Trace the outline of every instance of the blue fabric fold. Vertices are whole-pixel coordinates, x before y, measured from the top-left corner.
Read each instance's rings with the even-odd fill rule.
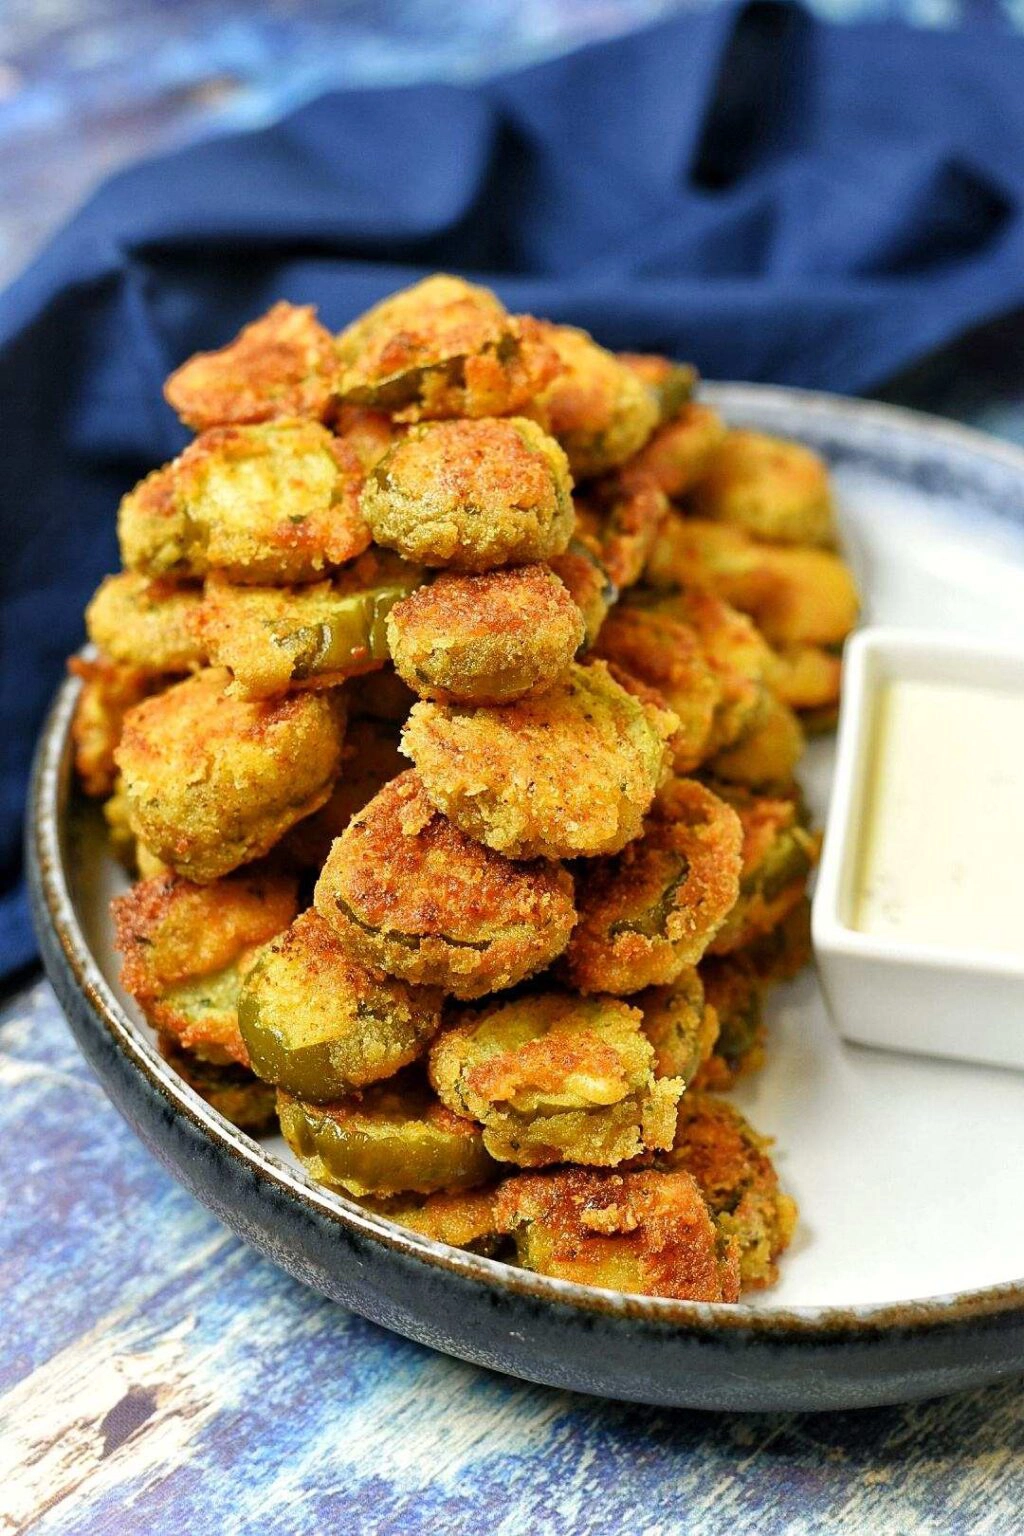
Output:
[[[220,137],[137,166],[110,180],[0,301],[0,516],[2,520],[0,716],[4,743],[0,832],[0,975],[27,962],[33,951],[20,885],[20,824],[31,748],[66,655],[81,642],[83,605],[101,576],[117,564],[113,514],[122,491],[186,440],[160,393],[163,376],[192,350],[219,344],[277,297],[316,302],[333,328],[425,270],[454,269],[492,284],[509,305],[586,326],[608,345],[660,350],[695,360],[706,374],[861,392],[974,325],[1024,303],[1024,40],[985,32],[923,33],[890,24],[831,29],[789,5],[758,3],[682,16],[653,28],[476,86],[435,85],[329,94],[262,131]]]

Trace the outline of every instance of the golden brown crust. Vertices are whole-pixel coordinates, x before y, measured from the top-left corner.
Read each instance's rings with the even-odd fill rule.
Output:
[[[132,829],[151,851],[180,873],[204,883],[266,853],[293,824],[325,803],[340,767],[344,716],[338,699],[332,694],[305,692],[267,701],[249,702],[230,695],[227,672],[210,669],[136,706],[127,716],[115,759],[122,775]]]
[[[827,466],[819,456],[803,445],[756,432],[735,430],[728,432],[713,455],[693,493],[693,508],[698,516],[737,525],[758,538],[783,544],[828,545],[836,539]]]
[[[695,1180],[720,1230],[738,1245],[741,1285],[744,1290],[761,1289],[774,1283],[778,1277],[777,1259],[790,1243],[797,1219],[796,1203],[780,1189],[778,1177],[766,1150],[771,1141],[757,1134],[740,1113],[720,1099],[690,1093],[681,1106],[675,1148],[662,1162],[674,1172],[685,1169]]]
[[[627,846],[615,859],[602,861],[590,872],[578,895],[579,920],[566,953],[565,966],[572,984],[584,993],[607,992],[623,996],[647,987],[669,985],[701,958],[735,904],[739,893],[741,828],[734,810],[696,781],[675,778],[659,795],[655,813],[641,838]]]
[[[659,410],[659,421],[664,422],[671,420],[693,396],[699,382],[698,370],[691,364],[679,363],[660,355],[618,352],[618,360],[633,372],[655,395]]]
[[[358,505],[365,472],[353,443],[333,436],[317,422],[292,418],[254,426],[216,427],[201,434],[176,460],[152,473],[122,499],[118,517],[122,558],[126,568],[152,576],[195,578],[217,570],[236,582],[257,584],[311,581],[354,559],[368,547],[371,537]]]
[[[667,497],[674,499],[684,496],[694,488],[705,474],[726,434],[725,424],[715,410],[698,402],[688,402],[683,405],[671,420],[660,426],[629,466],[646,473]]]
[[[345,401],[378,407],[391,412],[398,421],[509,415],[526,406],[558,368],[557,359],[538,322],[527,316],[511,317],[491,290],[445,274],[437,274],[388,297],[354,321],[338,338],[338,350],[344,369],[340,390]]]
[[[515,864],[466,837],[433,809],[415,772],[410,770],[384,787],[334,844],[316,887],[315,904],[347,950],[363,962],[412,982],[440,986],[451,995],[468,1000],[510,986],[550,964],[564,950],[575,919],[572,880],[562,868],[545,862]]]
[[[248,1055],[238,1029],[236,1002],[241,981],[262,947],[288,926],[297,911],[296,881],[286,876],[252,869],[200,887],[172,873],[145,880],[112,902],[116,947],[122,956],[121,985],[132,995],[153,1026],[173,1036],[180,1046],[213,1061],[234,1061],[248,1066]]]
[[[130,572],[122,572],[105,578],[86,608],[86,628],[90,641],[105,655],[122,665],[135,667],[156,676],[186,673],[203,664],[206,656],[193,628],[201,599],[200,588]]]
[[[820,837],[808,831],[802,823],[799,809],[792,797],[759,795],[736,786],[716,785],[718,791],[736,810],[743,830],[742,861],[739,898],[710,948],[713,954],[728,954],[743,948],[762,935],[769,934],[803,899],[809,877],[820,853]]]
[[[659,413],[658,397],[634,372],[580,329],[541,322],[543,335],[557,353],[560,369],[535,403],[536,417],[563,444],[574,476],[579,479],[597,476],[620,465],[637,453],[655,428]]]
[[[669,510],[667,500],[652,477],[631,464],[624,469],[587,485],[585,493],[576,499],[577,527],[594,539],[612,583],[621,591],[635,584],[640,578]]]
[[[693,1178],[684,1172],[635,1171],[620,1174],[568,1168],[548,1174],[520,1175],[501,1184],[496,1203],[497,1227],[515,1238],[520,1263],[538,1272],[567,1280],[635,1294],[658,1295],[684,1300],[711,1302],[736,1301],[739,1293],[738,1257],[735,1240],[723,1240]]]
[[[693,967],[686,967],[672,985],[649,988],[633,999],[643,1014],[643,1030],[655,1053],[655,1074],[660,1077],[678,1077],[689,1087],[713,1052],[719,1029],[718,1019],[714,1009],[708,1005],[700,973]]]
[[[113,794],[118,776],[115,753],[121,737],[126,713],[151,694],[164,679],[157,680],[145,669],[116,662],[107,657],[87,658],[76,656],[68,660],[68,672],[82,682],[71,725],[75,770],[84,793],[90,797],[105,798]]]
[[[497,1002],[477,1012],[463,1012],[432,1044],[429,1061],[430,1078],[441,1099],[452,1111],[482,1123],[486,1147],[494,1157],[529,1168],[568,1161],[594,1166],[611,1166],[672,1144],[681,1080],[654,1077],[654,1051],[642,1030],[640,1011],[612,998],[584,999],[562,992],[547,992]]]
[[[169,376],[164,389],[165,398],[186,425],[199,433],[218,425],[258,423],[281,417],[309,417],[321,421],[327,414],[337,385],[338,367],[333,336],[317,322],[315,306],[296,306],[281,300],[260,318],[244,327],[233,341],[217,351],[196,353]]]
[[[566,549],[575,521],[571,495],[572,482],[561,447],[533,422],[521,417],[431,422],[410,429],[386,454],[368,477],[362,496],[362,510],[376,540],[411,560],[430,566],[481,572],[497,566],[547,558]]]
[[[609,611],[618,598],[618,589],[612,581],[603,561],[599,544],[577,522],[576,529],[568,547],[562,554],[551,557],[548,563],[555,574],[563,584],[579,609],[584,622],[585,632],[583,651],[593,647]]]
[[[296,824],[286,835],[283,847],[301,866],[318,872],[322,869],[334,840],[344,832],[352,818],[367,805],[384,785],[408,769],[399,749],[399,733],[393,724],[370,718],[357,718],[347,723],[340,775],[328,799],[320,809]]]
[[[560,580],[543,564],[536,563],[473,575],[442,572],[430,585],[421,587],[391,610],[386,624],[391,654],[399,674],[422,698],[489,704],[505,703],[543,689],[564,674],[586,634],[582,614]]]
[[[707,757],[722,696],[720,680],[709,664],[695,629],[671,614],[620,605],[607,616],[594,651],[655,692],[680,720],[670,742],[670,754],[675,771],[685,773],[695,769]]]
[[[792,784],[795,770],[805,750],[804,734],[795,712],[772,692],[763,702],[755,724],[733,744],[717,754],[708,764],[708,772],[718,780],[764,790],[783,789]]]
[[[637,835],[663,771],[667,742],[678,724],[674,714],[637,701],[613,680],[601,661],[585,667],[574,664],[565,678],[543,694],[499,708],[468,708],[423,702],[414,706],[403,735],[403,749],[413,759],[431,802],[468,835],[513,858],[566,858],[616,852]]]

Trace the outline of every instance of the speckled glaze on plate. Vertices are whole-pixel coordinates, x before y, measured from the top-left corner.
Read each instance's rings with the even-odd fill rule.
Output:
[[[281,1141],[259,1143],[227,1124],[172,1073],[117,987],[105,903],[119,876],[71,784],[67,731],[77,684],[67,683],[41,738],[31,794],[28,849],[36,921],[46,968],[84,1053],[122,1114],[179,1180],[238,1234],[303,1281],[375,1321],[439,1349],[531,1380],[642,1402],[711,1409],[835,1409],[937,1395],[1024,1370],[1024,1210],[1017,1172],[1024,1157],[1024,1075],[901,1057],[840,1045],[826,1019],[811,976],[776,994],[768,1066],[736,1095],[759,1128],[777,1135],[780,1172],[801,1203],[802,1223],[778,1289],[731,1307],[624,1296],[532,1275],[409,1233],[312,1184],[286,1156]],[[892,408],[766,387],[718,385],[704,392],[733,422],[799,438],[827,455],[835,472],[845,542],[865,591],[872,621],[934,625],[1004,640],[1024,628],[1024,452],[956,426]],[[827,798],[832,748],[817,742],[807,762],[808,795],[819,814]]]

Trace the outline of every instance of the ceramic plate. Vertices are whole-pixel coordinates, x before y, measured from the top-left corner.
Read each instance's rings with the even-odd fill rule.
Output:
[[[85,1051],[120,1109],[178,1177],[242,1236],[307,1282],[377,1321],[465,1358],[536,1380],[653,1403],[728,1409],[842,1407],[930,1395],[1024,1369],[1024,1074],[869,1050],[840,1043],[829,1023],[813,972],[771,997],[767,1066],[735,1091],[734,1100],[759,1129],[774,1136],[781,1180],[800,1202],[801,1221],[778,1287],[733,1308],[629,1297],[544,1279],[416,1237],[311,1184],[279,1140],[257,1143],[222,1120],[167,1070],[138,1014],[118,988],[106,905],[124,878],[105,850],[96,820],[71,790],[66,737],[75,684],[59,695],[36,762],[30,840],[37,918],[48,971]],[[825,455],[833,468],[845,547],[865,595],[865,619],[1006,640],[1024,631],[1024,452],[959,427],[894,408],[759,386],[718,385],[704,391],[731,422],[801,439]],[[813,809],[824,818],[831,770],[831,741],[812,743],[803,775]]]

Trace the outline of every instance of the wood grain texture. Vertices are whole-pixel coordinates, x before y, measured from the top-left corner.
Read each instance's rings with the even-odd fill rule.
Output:
[[[431,1353],[324,1302],[247,1250],[175,1185],[122,1124],[81,1062],[46,983],[14,1000],[0,1019],[0,1531],[92,1536],[322,1531],[560,1536],[567,1532],[765,1536],[811,1533],[1014,1536],[1024,1508],[1024,1405],[1017,1382],[931,1404],[827,1416],[709,1416],[606,1403],[518,1383]]]

